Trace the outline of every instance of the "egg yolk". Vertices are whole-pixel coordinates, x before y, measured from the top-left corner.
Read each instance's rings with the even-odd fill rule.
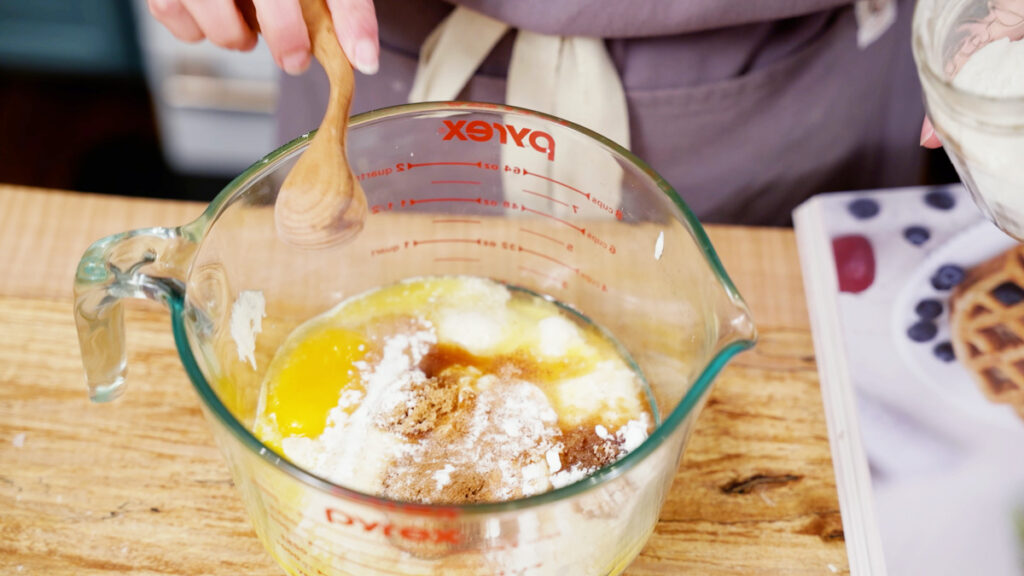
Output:
[[[274,415],[277,431],[282,438],[293,436],[317,437],[323,432],[329,411],[338,405],[340,395],[346,390],[353,389],[363,391],[355,363],[363,359],[366,353],[366,341],[358,332],[333,327],[319,330],[303,339],[284,357],[282,365],[270,384],[264,404],[264,416]]]

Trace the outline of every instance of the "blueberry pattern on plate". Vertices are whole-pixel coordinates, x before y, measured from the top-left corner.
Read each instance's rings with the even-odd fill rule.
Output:
[[[904,229],[903,235],[906,240],[913,245],[920,246],[929,240],[931,235],[929,229],[923,226],[917,225],[913,225]]]
[[[933,320],[939,317],[943,311],[943,305],[941,301],[931,298],[920,300],[915,307],[915,313],[923,320]]]
[[[926,343],[932,341],[939,333],[937,322],[944,312],[943,302],[935,298],[925,298],[918,301],[914,308],[914,312],[917,318],[906,330],[907,337],[915,343]],[[930,276],[930,284],[935,290],[942,291],[950,290],[963,281],[966,276],[966,271],[961,266],[954,264],[943,264]],[[933,354],[938,358],[946,362],[952,360],[952,349],[951,344],[947,353],[943,342],[933,347]],[[1024,290],[1019,294],[1024,300]]]
[[[932,351],[935,357],[944,362],[951,362],[955,360],[955,354],[951,342],[947,341],[943,341],[933,347]]]
[[[946,264],[939,267],[931,278],[931,285],[937,290],[950,290],[963,281],[966,275],[965,271],[961,266],[954,264]]]
[[[849,203],[848,208],[849,212],[856,218],[862,220],[873,218],[880,212],[880,205],[876,200],[869,198],[859,198]]]
[[[921,343],[930,341],[937,335],[938,329],[935,323],[930,320],[921,320],[909,326],[907,333],[908,337],[913,341]]]
[[[931,191],[925,194],[924,199],[926,205],[939,210],[951,210],[956,204],[956,198],[947,190],[942,189]]]
[[[957,359],[953,347],[950,325],[950,300],[956,287],[965,281],[968,270],[1011,247],[1015,242],[986,221],[978,213],[973,220],[968,218],[976,209],[964,200],[966,196],[939,190],[944,194],[921,193],[921,212],[908,212],[908,217],[922,220],[896,223],[895,231],[890,227],[890,242],[904,242],[900,268],[896,270],[899,292],[892,301],[890,321],[892,340],[904,362],[934,394],[944,397],[964,411],[1008,427],[1019,427],[1019,419],[987,401],[967,371]],[[913,256],[919,249],[907,238],[906,229],[917,224],[929,227],[931,234],[917,260]],[[1024,286],[1006,285],[993,290],[993,296],[1003,302],[1024,302]],[[948,194],[954,201],[949,203],[943,196]],[[949,224],[942,224],[948,213]],[[951,203],[956,207],[943,208]]]

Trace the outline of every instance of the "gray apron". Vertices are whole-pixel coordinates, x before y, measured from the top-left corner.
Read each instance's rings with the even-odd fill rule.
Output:
[[[918,144],[923,108],[909,43],[912,1],[899,0],[897,21],[865,49],[858,48],[858,28],[852,4],[838,0],[804,0],[749,2],[702,0],[669,3],[664,0],[559,0],[464,0],[459,3],[516,27],[538,33],[603,37],[626,94],[631,150],[664,176],[704,222],[788,225],[792,208],[812,194],[827,191],[919,184],[925,155]],[[436,0],[376,0],[382,48],[379,74],[358,77],[353,113],[406,103],[416,70],[419,50],[425,39],[451,11],[453,6]],[[326,103],[327,85],[323,71],[315,65],[302,77],[282,77],[278,132],[282,142],[317,127]],[[497,44],[458,97],[464,100],[502,102],[514,35],[512,31]]]

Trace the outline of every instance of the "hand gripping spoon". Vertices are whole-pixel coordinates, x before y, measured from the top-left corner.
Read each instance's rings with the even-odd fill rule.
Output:
[[[301,0],[301,7],[309,33],[313,53],[326,72],[330,85],[329,101],[321,124],[306,150],[293,167],[281,187],[275,205],[275,222],[279,237],[291,245],[308,248],[322,248],[349,240],[361,231],[366,217],[367,205],[365,194],[351,170],[347,160],[346,145],[348,119],[354,86],[354,73],[350,62],[339,45],[328,10],[323,0]]]

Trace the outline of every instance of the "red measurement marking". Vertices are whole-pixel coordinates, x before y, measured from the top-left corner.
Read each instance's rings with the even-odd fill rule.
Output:
[[[611,244],[593,234],[589,232],[585,235],[590,240],[596,245],[606,250],[613,255],[617,253],[617,250],[614,244]]]
[[[571,206],[569,203],[562,201],[550,196],[532,191],[524,189],[522,191],[527,194],[528,194],[543,198],[567,207]]]
[[[459,223],[476,224],[480,224],[481,222],[480,220],[466,219],[434,219],[433,223],[437,224],[448,223]]]
[[[479,168],[482,168],[482,162],[478,162],[474,163],[470,162],[427,162],[425,163],[407,163],[407,167],[411,169],[419,167],[440,166],[471,166]]]
[[[577,275],[589,284],[590,284],[597,288],[599,288],[606,293],[608,290],[606,285],[588,274],[577,269]]]
[[[552,178],[547,177],[539,174],[528,172],[524,167],[523,172],[524,175],[529,175],[534,176],[559,185],[574,191],[590,200],[591,195],[565,183]]]
[[[542,258],[571,270],[578,273],[578,269],[575,268],[555,258],[544,253],[524,248],[520,245],[517,250],[520,252],[525,252]]]
[[[435,262],[459,262],[472,263],[479,262],[479,259],[473,258],[447,257],[449,258],[436,258],[432,260]]]
[[[433,180],[430,184],[463,184],[478,185],[482,182],[479,181],[463,180]]]
[[[370,253],[371,257],[375,257],[384,254],[397,252],[400,248],[400,245],[397,244],[382,248],[372,249]]]
[[[519,266],[518,269],[524,273],[533,274],[553,284],[560,286],[564,289],[568,286],[567,282],[565,281],[537,270],[523,266]]]
[[[481,244],[481,240],[479,239],[445,238],[447,239],[418,240],[413,240],[412,242],[414,247],[417,246],[427,244],[450,243],[464,243]]]
[[[357,180],[362,181],[379,177],[390,176],[393,171],[391,167],[384,168],[361,173],[357,175]]]
[[[521,211],[527,211],[549,218],[567,226],[574,229],[584,235],[586,234],[586,230],[583,228],[574,225],[567,221],[547,213],[539,211],[529,208],[525,206],[521,206]]]
[[[418,204],[442,202],[464,202],[477,203],[479,204],[483,202],[482,198],[434,198],[430,199],[415,200],[413,199],[408,200],[410,206]]]
[[[556,243],[564,247],[567,244],[557,239],[535,231],[520,227],[521,231]]]

